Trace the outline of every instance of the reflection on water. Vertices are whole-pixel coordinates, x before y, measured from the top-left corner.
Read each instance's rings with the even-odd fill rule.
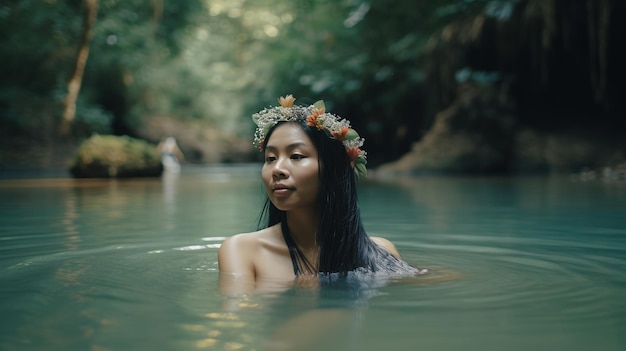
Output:
[[[181,174],[169,174],[160,179],[122,180],[28,179],[0,180],[0,350],[113,350],[117,349],[212,350],[311,349],[320,350],[416,350],[481,350],[490,349],[623,350],[626,346],[623,326],[626,322],[626,272],[626,185],[597,182],[578,183],[558,178],[431,178],[371,180],[361,185],[360,194],[365,227],[372,234],[390,238],[410,264],[432,268],[431,275],[380,286],[361,287],[357,295],[346,289],[322,291],[298,288],[232,299],[218,294],[217,249],[225,236],[254,229],[264,197],[257,166],[185,168]]]

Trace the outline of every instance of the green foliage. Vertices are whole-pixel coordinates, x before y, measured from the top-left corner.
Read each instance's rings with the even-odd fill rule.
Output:
[[[160,155],[156,147],[144,141],[124,136],[102,135],[94,135],[83,142],[77,150],[74,160],[70,170],[75,177],[82,178],[153,176],[161,175],[162,168]]]
[[[421,117],[416,115],[419,92],[423,87],[425,75],[420,64],[420,57],[432,32],[445,23],[446,18],[431,16],[436,9],[451,1],[423,1],[403,0],[392,3],[379,1],[349,1],[317,2],[311,7],[294,11],[294,20],[280,32],[280,36],[270,44],[276,69],[270,89],[266,88],[260,99],[267,100],[272,96],[289,92],[298,97],[324,98],[330,105],[330,111],[346,116],[365,135],[368,150],[386,150],[386,158],[394,157],[407,148],[408,139],[389,137],[426,127],[421,125]],[[376,151],[371,159],[376,162]]]
[[[367,140],[367,147],[375,162],[377,149],[388,151],[387,159],[402,152],[413,138],[406,134],[417,134],[426,127],[416,111],[425,76],[420,64],[420,57],[431,34],[454,17],[468,11],[490,5],[494,10],[514,1],[398,0],[392,3],[382,0],[187,0],[183,1],[101,0],[80,95],[75,128],[79,136],[95,132],[133,135],[142,120],[156,116],[166,116],[182,120],[201,119],[224,131],[249,135],[253,128],[248,116],[261,108],[275,103],[278,96],[293,93],[300,103],[310,103],[323,98],[328,102],[329,111],[348,117]],[[3,63],[0,67],[0,121],[14,130],[32,130],[43,123],[49,129],[54,127],[60,113],[68,77],[73,67],[82,29],[83,1],[46,1],[24,0],[0,6],[0,45],[3,49]]]
[[[77,118],[74,128],[78,137],[88,136],[92,133],[105,134],[111,133],[111,125],[113,117],[109,111],[104,110],[98,106],[90,105],[86,105],[86,106],[79,101],[77,108]]]
[[[25,134],[37,138],[43,138],[53,124],[51,120],[55,109],[59,108],[55,99],[54,89],[58,80],[65,79],[69,74],[67,65],[73,54],[68,45],[78,40],[78,36],[71,33],[79,33],[80,19],[79,7],[73,2],[63,2],[56,4],[43,1],[25,0],[0,5],[0,48],[1,52],[0,77],[0,122],[3,126],[3,133],[10,135],[17,133]]]

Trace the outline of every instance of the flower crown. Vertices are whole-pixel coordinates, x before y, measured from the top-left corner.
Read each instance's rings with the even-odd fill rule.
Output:
[[[291,95],[279,98],[280,106],[266,108],[252,115],[252,119],[257,126],[254,136],[254,145],[262,151],[264,146],[266,136],[270,129],[280,122],[304,122],[309,126],[325,131],[327,135],[331,138],[342,142],[344,146],[357,176],[363,176],[367,174],[366,165],[366,152],[361,149],[364,141],[355,130],[350,127],[350,122],[335,115],[325,112],[325,105],[321,100],[310,106],[294,106],[295,98]]]

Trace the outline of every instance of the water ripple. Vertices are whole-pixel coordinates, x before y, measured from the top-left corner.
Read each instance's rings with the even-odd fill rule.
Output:
[[[568,318],[571,322],[596,320],[608,323],[617,318],[614,311],[626,308],[625,302],[616,303],[619,295],[626,293],[626,276],[622,270],[626,265],[626,250],[621,246],[610,245],[606,242],[585,242],[565,239],[501,238],[478,236],[449,235],[437,237],[437,242],[399,242],[398,246],[406,259],[412,262],[419,262],[421,267],[432,267],[433,273],[443,276],[456,272],[460,278],[443,287],[438,285],[416,285],[410,293],[425,297],[418,300],[404,296],[396,296],[396,300],[387,304],[402,308],[417,307],[435,309],[466,309],[483,311],[516,308],[522,314],[528,313],[543,323]],[[609,308],[606,301],[613,301],[614,305]]]

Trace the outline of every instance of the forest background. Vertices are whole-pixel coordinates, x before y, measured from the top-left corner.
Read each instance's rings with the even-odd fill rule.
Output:
[[[176,137],[188,163],[245,162],[260,160],[250,141],[255,127],[250,118],[252,113],[277,102],[278,95],[294,94],[299,104],[324,99],[328,111],[346,117],[366,140],[370,169],[406,173],[464,173],[575,172],[625,167],[626,147],[624,110],[621,87],[626,77],[625,56],[620,47],[626,32],[625,3],[620,0],[197,0],[174,1],[160,0],[1,0],[0,9],[0,168],[67,167],[79,143],[93,134],[129,135],[155,144],[169,136]]]

